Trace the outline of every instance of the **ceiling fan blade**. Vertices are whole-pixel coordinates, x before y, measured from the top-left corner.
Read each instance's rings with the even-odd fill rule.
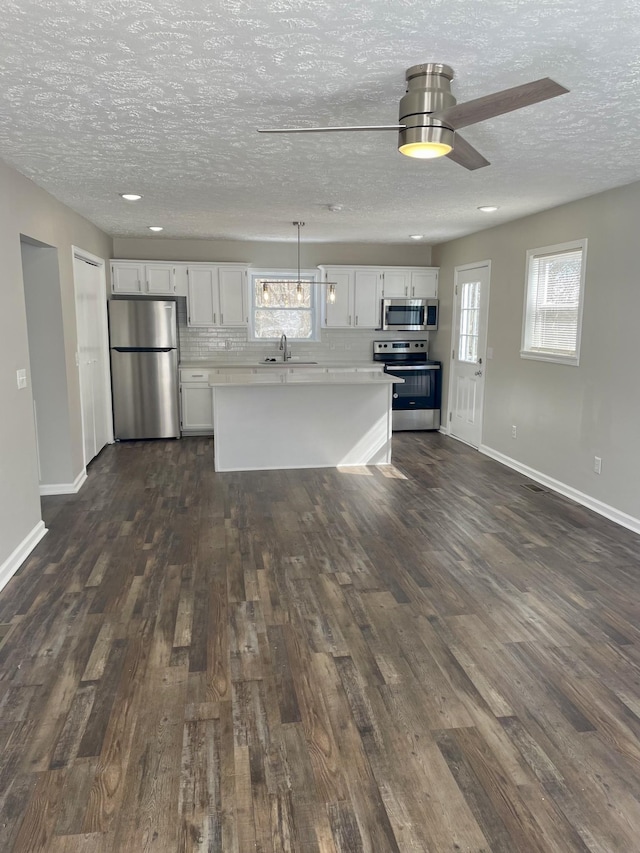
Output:
[[[298,127],[288,128],[272,128],[256,129],[260,133],[306,133],[329,132],[366,131],[386,131],[393,130],[397,131],[405,128],[405,125],[394,124],[396,125],[366,126],[323,127],[318,127],[302,128]]]
[[[454,142],[454,148],[446,156],[450,159],[469,170],[475,170],[490,165],[490,162],[485,158],[472,146],[462,137],[456,132]]]
[[[432,116],[444,122],[455,130],[476,123],[564,94],[570,91],[549,78],[545,78],[504,90],[433,113]]]

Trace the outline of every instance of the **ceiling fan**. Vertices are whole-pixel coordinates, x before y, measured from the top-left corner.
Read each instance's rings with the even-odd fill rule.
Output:
[[[426,63],[410,67],[406,72],[407,90],[400,102],[399,123],[394,125],[364,126],[267,128],[257,130],[261,133],[299,133],[394,130],[399,132],[398,150],[405,155],[420,158],[446,156],[470,171],[489,165],[489,161],[456,132],[461,128],[564,94],[570,91],[549,78],[544,78],[478,98],[459,105],[449,88],[455,73],[451,67],[438,63]]]

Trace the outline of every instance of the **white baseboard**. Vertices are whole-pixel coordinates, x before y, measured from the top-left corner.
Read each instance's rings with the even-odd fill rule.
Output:
[[[45,536],[48,530],[45,526],[43,521],[41,520],[14,550],[4,562],[0,566],[0,590],[6,585],[41,539]]]
[[[447,435],[449,435],[450,431],[449,427],[445,425],[441,425],[439,429],[440,434]]]
[[[640,519],[636,518],[590,496],[572,487],[534,469],[485,445],[481,445],[478,449],[482,453],[556,492],[561,494],[599,514],[636,533],[640,533]]]
[[[87,478],[86,468],[85,467],[72,483],[52,484],[41,484],[39,490],[41,496],[46,496],[70,494],[76,494],[85,482]]]

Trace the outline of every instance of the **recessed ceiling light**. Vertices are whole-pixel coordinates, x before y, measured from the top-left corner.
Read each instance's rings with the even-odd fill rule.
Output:
[[[343,205],[339,204],[329,204],[328,206],[327,204],[327,209],[331,212],[339,212],[343,210]]]
[[[419,240],[423,239],[424,235],[418,234],[411,234],[413,235],[409,235],[411,239],[418,240]]]
[[[120,194],[123,199],[129,201],[136,201],[141,199],[142,197],[141,195],[132,193],[123,193],[121,194]]]
[[[161,226],[149,226],[149,230],[151,230],[155,232],[158,232],[163,230],[163,227]]]
[[[497,206],[487,205],[485,206],[481,206],[477,208],[480,211],[490,213],[488,212],[493,212],[499,209]]]

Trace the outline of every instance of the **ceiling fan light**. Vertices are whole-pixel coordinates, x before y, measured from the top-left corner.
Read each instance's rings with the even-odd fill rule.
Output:
[[[454,133],[451,129],[441,126],[417,126],[403,128],[399,133],[399,142],[398,151],[407,156],[423,159],[431,159],[447,155],[453,148]]]
[[[431,159],[444,156],[452,150],[452,146],[441,143],[422,143],[410,143],[400,146],[399,152],[407,156],[422,159]]]

